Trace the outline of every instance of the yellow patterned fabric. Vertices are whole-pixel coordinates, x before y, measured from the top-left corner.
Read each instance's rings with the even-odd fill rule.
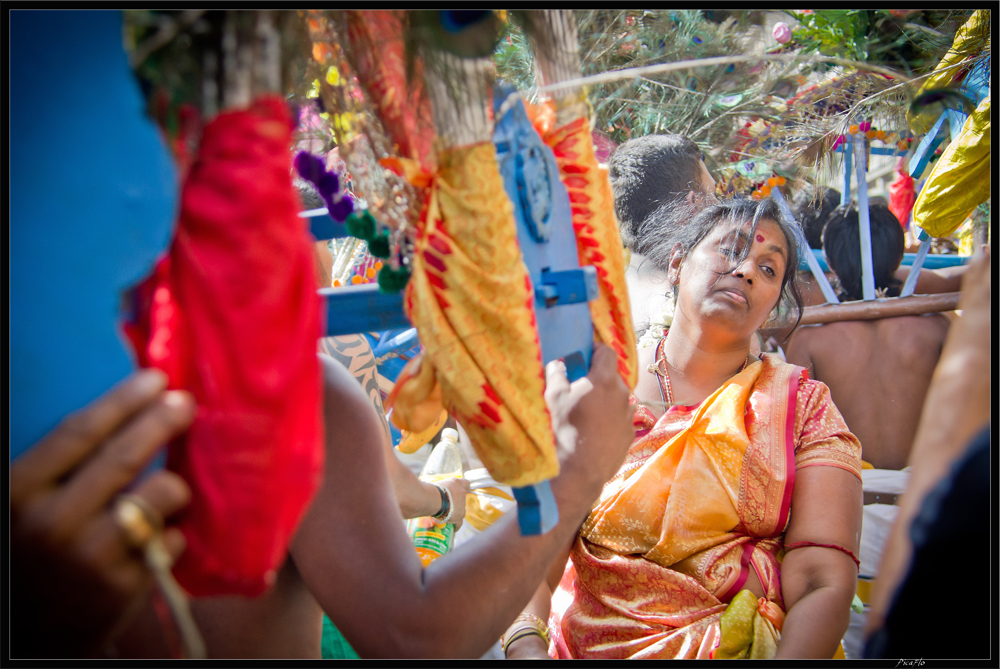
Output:
[[[467,432],[479,458],[497,481],[516,487],[531,485],[555,476],[559,469],[548,410],[544,402],[544,371],[536,328],[533,288],[520,254],[512,206],[505,190],[492,142],[444,150],[438,154],[438,170],[417,229],[412,276],[406,288],[405,306],[408,317],[417,328],[425,350],[422,365],[432,365],[446,407]]]
[[[762,584],[767,600],[782,609],[780,563],[796,468],[821,465],[844,468],[861,478],[861,447],[830,400],[829,391],[821,382],[808,380],[805,371],[766,353],[696,407],[673,407],[634,442],[620,471],[605,487],[574,544],[567,569],[552,600],[550,655],[561,658],[708,658],[719,642],[721,617],[731,599],[745,586],[751,567]]]
[[[935,237],[949,236],[965,221],[975,208],[991,196],[991,161],[990,96],[987,96],[967,119],[958,137],[953,139],[936,162],[914,205],[912,220],[929,234]]]
[[[932,89],[952,87],[955,76],[965,73],[962,66],[950,67],[962,62],[963,58],[961,54],[965,46],[974,36],[978,35],[989,22],[989,10],[977,10],[957,33],[952,47],[935,69],[934,73],[926,79],[918,91],[918,95]],[[921,135],[927,133],[937,120],[939,112],[934,114],[926,112],[915,114],[908,109],[907,114],[907,120],[911,130],[916,134]]]
[[[601,170],[594,152],[590,127],[586,118],[580,118],[564,126],[542,133],[543,139],[552,149],[559,167],[561,180],[567,189],[571,205],[573,226],[576,234],[580,266],[593,265],[597,271],[600,289],[599,298],[589,303],[596,340],[614,348],[617,355],[619,372],[628,387],[634,388],[637,378],[637,351],[625,279],[626,266],[621,250],[623,246],[614,212],[613,197],[607,174]]]

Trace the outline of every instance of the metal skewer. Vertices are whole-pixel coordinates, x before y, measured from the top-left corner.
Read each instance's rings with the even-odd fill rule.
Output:
[[[120,495],[115,503],[115,518],[129,545],[143,551],[146,564],[152,572],[162,593],[180,634],[186,659],[206,659],[205,645],[191,613],[186,594],[171,573],[173,559],[167,550],[162,538],[162,523],[157,512],[149,507],[143,499],[131,495]]]

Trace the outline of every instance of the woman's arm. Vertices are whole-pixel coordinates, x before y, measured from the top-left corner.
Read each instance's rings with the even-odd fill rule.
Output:
[[[787,613],[776,658],[831,658],[848,627],[850,606],[857,587],[857,565],[849,556],[839,550],[813,546],[788,550],[781,567],[782,594]],[[807,542],[841,546],[856,556],[859,550],[862,510],[862,483],[854,474],[840,468],[828,466],[810,466],[797,470],[791,510],[791,519],[785,538],[786,546],[801,542]]]
[[[575,536],[565,549],[553,562],[546,579],[542,581],[528,605],[522,613],[532,613],[547,624],[551,610],[551,599],[564,573]],[[506,652],[506,659],[551,659],[548,655],[548,646],[539,635],[530,635],[519,639],[510,644]],[[510,634],[515,625],[511,625],[505,637]]]

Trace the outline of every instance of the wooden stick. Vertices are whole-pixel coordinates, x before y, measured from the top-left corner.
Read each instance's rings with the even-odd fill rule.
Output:
[[[872,320],[899,316],[941,312],[955,310],[961,296],[960,292],[934,294],[892,298],[884,298],[868,301],[859,301],[830,305],[811,306],[803,308],[803,317],[800,324],[805,325],[854,320]]]

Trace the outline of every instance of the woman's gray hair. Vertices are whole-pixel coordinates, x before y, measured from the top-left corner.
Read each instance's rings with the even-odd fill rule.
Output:
[[[642,223],[641,234],[646,243],[646,257],[662,271],[667,273],[674,248],[679,245],[682,259],[687,257],[719,224],[736,224],[752,238],[760,220],[767,219],[776,222],[785,237],[788,253],[787,262],[782,280],[780,297],[770,321],[783,320],[792,310],[796,312],[796,326],[801,319],[803,304],[795,279],[798,266],[798,250],[795,233],[792,228],[796,223],[786,219],[777,203],[771,197],[758,200],[735,198],[723,202],[713,203],[701,208],[679,206],[675,203],[659,208]],[[751,245],[745,244],[732,265],[733,269],[745,260]],[[675,304],[678,296],[678,286],[673,286]]]

